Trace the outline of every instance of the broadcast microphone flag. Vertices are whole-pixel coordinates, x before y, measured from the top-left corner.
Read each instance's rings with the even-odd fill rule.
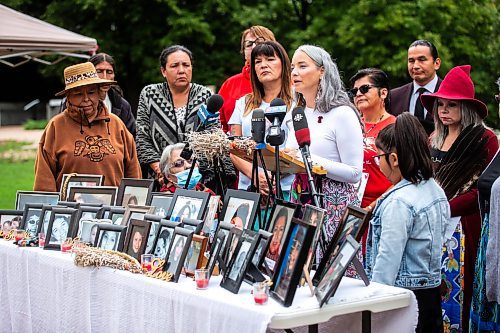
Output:
[[[266,123],[265,114],[262,109],[257,109],[252,112],[252,117],[251,121],[252,127],[251,131],[253,140],[257,143],[256,149],[260,149],[265,148],[265,144],[264,140],[266,128]]]
[[[297,142],[300,148],[302,148],[307,145],[308,146],[311,144],[310,133],[308,126],[307,119],[305,115],[303,107],[297,107],[292,110],[292,117],[295,134]]]

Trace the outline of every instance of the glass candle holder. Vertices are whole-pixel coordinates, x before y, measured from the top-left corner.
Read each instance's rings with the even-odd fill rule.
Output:
[[[16,241],[20,241],[20,240],[24,239],[25,235],[25,231],[23,230],[17,229],[19,230],[15,230],[15,239]]]
[[[41,248],[43,248],[45,244],[45,233],[41,232],[38,235],[38,241],[39,239],[38,246]]]
[[[269,298],[269,286],[267,283],[261,282],[257,282],[253,284],[253,295],[255,303],[259,305],[263,305],[267,303]]]
[[[142,254],[141,257],[141,266],[143,270],[148,272],[152,270],[152,264],[154,257],[154,255],[152,254]]]
[[[71,252],[73,244],[73,242],[72,238],[66,238],[66,239],[63,243],[62,242],[60,246],[61,248],[61,252]]]
[[[197,289],[199,289],[203,290],[208,288],[209,282],[209,271],[206,269],[196,269],[195,272],[195,280]]]

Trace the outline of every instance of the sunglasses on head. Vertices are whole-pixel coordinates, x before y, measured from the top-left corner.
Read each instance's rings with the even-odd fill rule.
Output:
[[[179,159],[175,161],[171,164],[171,167],[180,168],[180,167],[184,167],[186,163],[191,164],[192,164],[193,160],[191,159],[186,160],[184,159]]]
[[[362,94],[366,94],[371,88],[375,88],[377,86],[369,84],[364,84],[366,85],[361,85],[361,86],[357,88],[353,88],[348,91],[349,96],[352,98],[353,98],[357,95],[358,89],[361,93]]]
[[[266,40],[262,37],[259,37],[254,40],[248,40],[244,41],[244,44],[245,48],[252,48],[255,43],[256,45],[264,42]]]

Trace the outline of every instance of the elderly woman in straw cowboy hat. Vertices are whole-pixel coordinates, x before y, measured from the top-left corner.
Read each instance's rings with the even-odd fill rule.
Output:
[[[66,96],[66,109],[49,121],[40,140],[35,166],[35,175],[34,190],[47,191],[59,191],[63,174],[75,173],[96,174],[104,175],[104,185],[118,186],[122,178],[137,178],[141,176],[134,139],[121,120],[115,115],[109,112],[99,97],[99,86],[116,83],[110,80],[100,79],[93,64],[88,62],[67,67],[64,71],[65,89],[55,96]]]
[[[483,121],[488,112],[486,105],[475,97],[474,84],[470,77],[471,65],[463,65],[451,69],[442,82],[437,93],[420,96],[423,106],[428,110],[432,110],[434,118],[435,130],[430,136],[431,154],[435,168],[435,178],[445,192],[449,201],[452,217],[460,217],[460,221],[451,239],[445,243],[446,250],[443,256],[443,305],[445,325],[452,328],[459,326],[463,332],[468,332],[469,317],[472,294],[475,263],[481,231],[481,222],[478,201],[477,179],[492,159],[499,147],[496,135],[490,130],[484,127]],[[460,298],[462,304],[457,303]]]

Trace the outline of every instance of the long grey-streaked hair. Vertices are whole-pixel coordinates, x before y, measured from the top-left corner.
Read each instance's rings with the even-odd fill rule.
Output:
[[[159,163],[159,165],[160,169],[165,176],[168,176],[170,173],[171,157],[172,151],[177,150],[181,150],[185,147],[185,143],[178,143],[169,145],[163,150]]]
[[[316,105],[316,110],[325,113],[331,110],[332,108],[345,105],[350,107],[359,115],[349,98],[342,81],[336,63],[331,58],[330,54],[321,47],[310,45],[302,45],[294,52],[302,51],[312,59],[318,68],[324,68],[324,72],[323,77],[320,81],[319,96],[317,96]],[[305,105],[305,101],[301,93],[296,93],[295,97],[298,105]]]
[[[457,101],[460,106],[461,121],[460,119],[460,131],[472,124],[477,125],[484,125],[482,118],[479,115],[474,105],[469,103],[466,101]],[[435,130],[431,136],[431,147],[437,149],[441,149],[445,139],[449,133],[448,127],[444,125],[440,119],[439,119],[437,102],[439,98],[436,98],[434,102],[433,111],[432,109],[435,126]]]

